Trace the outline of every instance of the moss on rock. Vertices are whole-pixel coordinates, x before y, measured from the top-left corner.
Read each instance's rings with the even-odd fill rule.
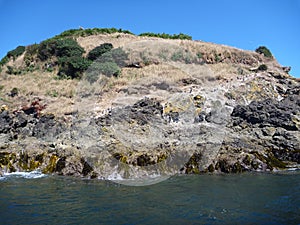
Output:
[[[42,172],[45,173],[51,173],[55,172],[57,161],[59,160],[58,156],[54,154],[54,155],[51,156],[47,165],[43,170]]]

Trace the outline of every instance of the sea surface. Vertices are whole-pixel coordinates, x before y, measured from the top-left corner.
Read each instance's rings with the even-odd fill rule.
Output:
[[[14,173],[0,178],[0,224],[244,224],[300,224],[300,171],[290,171],[277,173],[252,173],[229,175],[184,175],[174,176],[160,183],[146,186],[126,186],[111,181],[97,180],[91,180],[76,178],[43,175],[37,172],[31,173]]]

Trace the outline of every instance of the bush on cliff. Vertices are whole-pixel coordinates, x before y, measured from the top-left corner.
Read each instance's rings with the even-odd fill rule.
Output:
[[[7,57],[9,58],[13,57],[14,60],[19,56],[23,54],[25,51],[25,46],[18,46],[18,47],[13,50],[12,50],[7,53]]]
[[[83,72],[88,68],[92,61],[85,59],[82,55],[85,51],[77,42],[77,41],[71,38],[62,38],[60,39],[52,38],[41,43],[38,48],[37,52],[38,54],[38,58],[42,61],[46,61],[52,59],[56,60],[59,67],[59,71],[58,74],[59,78],[70,78],[72,79],[76,78],[80,78]]]
[[[117,77],[121,74],[121,68],[127,65],[128,55],[122,48],[117,48],[106,52],[99,57],[94,61],[86,72],[86,79],[91,83],[93,83],[97,81],[99,77],[99,75],[104,75],[110,77],[112,76]]]
[[[63,57],[59,58],[58,62],[59,68],[58,76],[62,79],[65,78],[69,78],[73,79],[77,78],[81,78],[83,72],[90,66],[91,62],[91,61],[86,59],[81,56],[74,56],[70,57]]]
[[[56,38],[75,37],[83,37],[92,35],[103,34],[110,34],[117,33],[132,34],[133,36],[133,33],[128,30],[119,29],[115,28],[90,28],[86,29],[73,29],[67,30],[56,36],[54,37]]]
[[[267,65],[263,64],[258,67],[258,71],[264,71],[268,70],[268,69]]]
[[[177,34],[170,35],[170,34],[163,33],[159,33],[145,32],[147,33],[142,33],[138,36],[140,36],[157,37],[167,39],[179,39],[184,40],[184,39],[188,40],[192,40],[192,37],[186,34],[181,33]]]
[[[266,57],[269,58],[273,58],[271,51],[266,47],[264,46],[260,46],[254,51],[260,54],[262,54]]]
[[[72,38],[58,39],[53,38],[42,42],[39,46],[38,51],[38,58],[43,61],[45,61],[50,58],[54,56],[59,57],[65,57],[80,56],[85,52],[83,48],[73,39]]]
[[[9,60],[9,58],[7,56],[7,55],[3,57],[0,62],[0,67],[1,67],[6,64]]]
[[[39,44],[33,44],[28,46],[27,45],[25,55],[24,57],[24,61],[26,65],[26,66],[30,66],[31,62],[33,62],[35,59],[35,57],[37,54],[39,46]]]
[[[108,52],[113,49],[113,45],[110,43],[105,43],[98,46],[93,49],[88,53],[87,58],[90,60],[94,60],[96,59],[105,53]]]
[[[13,50],[9,51],[0,61],[0,67],[1,67],[7,63],[12,56],[14,61],[18,56],[19,56],[23,54],[25,50],[25,46],[19,46]]]

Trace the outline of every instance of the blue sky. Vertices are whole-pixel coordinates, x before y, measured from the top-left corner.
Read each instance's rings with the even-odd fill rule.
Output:
[[[149,1],[135,0],[110,0],[100,1],[82,0],[0,0],[0,22],[1,26],[0,53],[0,58],[6,55],[7,51],[11,50],[20,45],[27,45],[40,42],[65,30],[82,27],[87,28],[97,27],[102,28],[111,27],[127,29],[137,34],[144,32],[186,33],[192,36],[194,40],[199,40],[232,46],[243,49],[254,50],[261,45],[267,46],[282,66],[293,66],[290,74],[300,78],[300,0],[203,0],[153,0]]]

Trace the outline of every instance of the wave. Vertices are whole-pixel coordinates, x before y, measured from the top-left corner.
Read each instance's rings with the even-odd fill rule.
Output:
[[[47,175],[44,174],[39,171],[33,171],[29,172],[16,172],[8,173],[4,173],[2,177],[0,177],[0,180],[3,180],[9,177],[13,177],[29,179],[34,179],[46,177]]]
[[[169,175],[151,174],[151,175],[139,177],[129,178],[127,179],[122,177],[119,173],[115,172],[111,174],[106,178],[103,180],[108,180],[116,183],[128,186],[146,186],[155,184],[166,180],[171,177]]]

